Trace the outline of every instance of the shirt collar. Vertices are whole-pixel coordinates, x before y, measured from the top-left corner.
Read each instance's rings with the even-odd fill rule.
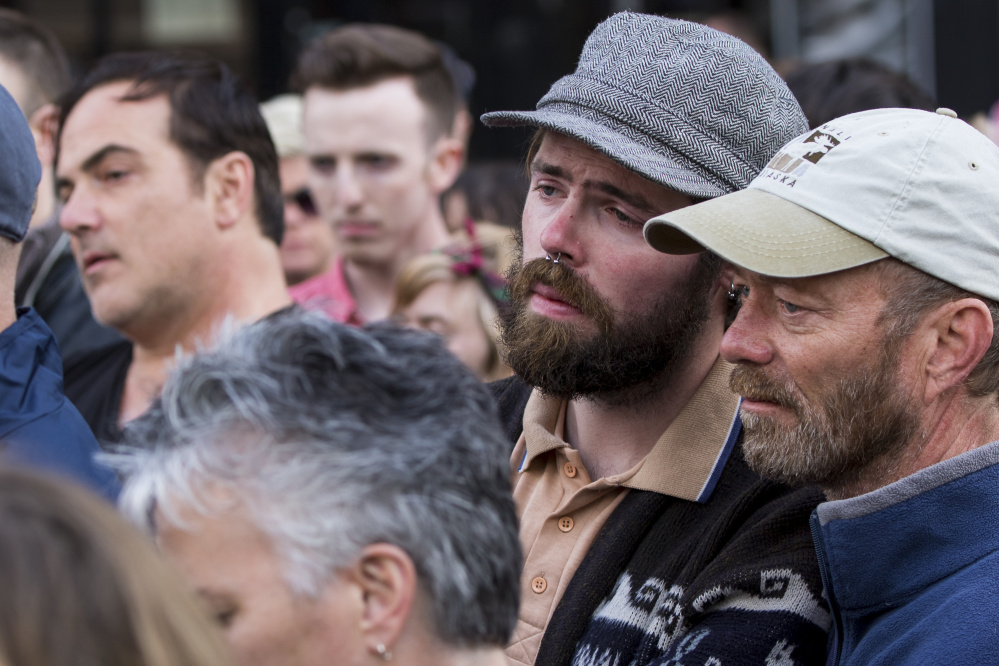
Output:
[[[344,261],[342,256],[338,256],[329,270],[324,273],[289,288],[289,293],[293,299],[307,309],[321,311],[334,320],[340,322],[359,326],[365,324],[357,309],[357,304],[349,288],[344,271]]]
[[[659,439],[648,456],[634,468],[621,476],[620,486],[655,492],[702,503],[708,500],[740,434],[741,424],[738,414],[740,399],[729,387],[728,380],[733,366],[719,358],[694,395]],[[524,419],[525,455],[518,471],[525,471],[536,458],[547,452],[569,446],[564,438],[565,401],[544,396],[536,388],[526,406]]]

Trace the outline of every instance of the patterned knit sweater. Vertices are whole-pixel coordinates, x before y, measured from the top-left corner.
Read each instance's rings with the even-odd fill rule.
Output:
[[[546,630],[536,665],[620,666],[664,664],[699,666],[824,664],[830,616],[822,590],[808,523],[809,514],[824,497],[814,488],[794,490],[763,480],[747,467],[738,445],[731,455],[708,502],[700,504],[649,491],[631,490],[612,514],[571,581]],[[530,389],[516,377],[493,384],[508,437],[516,441]]]

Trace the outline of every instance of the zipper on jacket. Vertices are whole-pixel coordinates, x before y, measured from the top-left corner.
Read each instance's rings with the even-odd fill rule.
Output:
[[[832,624],[826,666],[835,666],[839,664],[842,643],[844,639],[839,614],[835,603],[830,574],[828,570],[828,561],[821,533],[821,528],[817,511],[813,511],[809,521],[811,533],[818,563],[821,580],[824,586],[832,620]]]

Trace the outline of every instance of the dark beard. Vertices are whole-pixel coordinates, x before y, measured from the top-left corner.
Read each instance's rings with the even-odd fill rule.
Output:
[[[837,382],[814,401],[821,404],[809,404],[792,382],[780,382],[767,377],[763,371],[746,366],[736,366],[730,380],[731,389],[745,396],[773,402],[793,410],[797,424],[789,427],[769,418],[743,413],[742,420],[745,431],[743,449],[747,463],[763,477],[794,485],[817,484],[834,496],[838,489],[856,487],[863,479],[883,477],[896,465],[907,444],[919,428],[918,409],[898,380],[897,370],[902,341],[885,338],[879,362],[857,370],[852,378]]]
[[[716,256],[705,253],[685,280],[660,298],[650,309],[627,318],[613,312],[592,286],[567,265],[536,259],[521,265],[517,261],[509,273],[510,306],[501,315],[507,362],[525,382],[540,389],[546,395],[563,399],[587,398],[612,406],[638,406],[657,396],[688,359],[691,348],[710,314],[709,293],[719,274],[720,263]],[[574,324],[550,320],[532,311],[529,305],[532,284],[542,284],[556,289],[562,299],[578,309],[597,326],[597,334],[583,333]]]

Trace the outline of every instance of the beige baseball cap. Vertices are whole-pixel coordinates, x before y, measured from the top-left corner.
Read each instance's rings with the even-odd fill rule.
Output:
[[[967,291],[999,301],[999,147],[946,108],[934,113],[910,109],[878,109],[840,117],[800,136],[783,146],[746,189],[653,218],[643,227],[646,241],[664,253],[687,254],[709,249],[732,263],[761,274],[778,277],[804,277],[844,270],[890,256]]]

